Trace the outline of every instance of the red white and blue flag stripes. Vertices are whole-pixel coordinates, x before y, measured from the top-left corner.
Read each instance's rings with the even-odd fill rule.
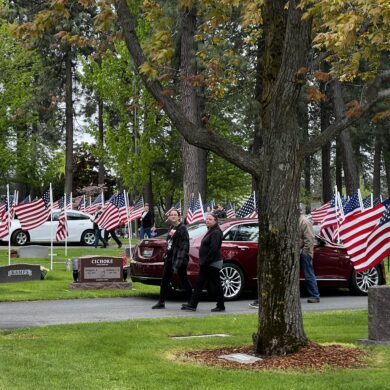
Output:
[[[14,206],[14,210],[15,214],[19,221],[23,230],[31,230],[41,225],[48,220],[51,211],[50,196],[50,192],[51,191],[47,190],[43,193],[42,197],[30,202],[25,203]]]
[[[56,240],[59,241],[65,240],[69,235],[67,219],[66,213],[66,209],[62,208],[60,213],[59,218],[56,234]]]
[[[200,193],[196,199],[193,193],[191,196],[189,208],[188,207],[186,218],[187,224],[191,224],[191,223],[204,221],[204,216],[201,197]]]
[[[95,222],[103,229],[105,229],[108,231],[112,230],[119,226],[122,223],[120,215],[120,209],[126,210],[126,205],[124,195],[123,193],[117,195],[113,195],[110,199],[108,203],[105,207],[102,213]]]

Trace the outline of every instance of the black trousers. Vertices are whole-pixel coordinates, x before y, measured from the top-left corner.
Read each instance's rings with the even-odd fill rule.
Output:
[[[192,306],[197,307],[200,300],[202,291],[205,284],[207,281],[211,286],[213,291],[215,291],[217,300],[217,307],[221,308],[225,308],[224,303],[224,297],[222,285],[220,277],[220,271],[218,268],[207,265],[201,265],[200,268],[196,284],[195,289],[189,303]]]
[[[171,260],[166,260],[164,266],[163,274],[160,289],[160,295],[159,302],[165,302],[168,293],[170,289],[170,283],[174,272],[172,262]],[[192,287],[188,279],[187,274],[187,264],[178,269],[177,273],[179,277],[181,286],[185,291],[187,301],[190,298],[192,293]]]
[[[104,239],[108,242],[109,235],[111,235],[111,236],[117,244],[118,246],[122,246],[122,243],[117,236],[115,232],[115,229],[109,231],[105,230],[104,235]]]

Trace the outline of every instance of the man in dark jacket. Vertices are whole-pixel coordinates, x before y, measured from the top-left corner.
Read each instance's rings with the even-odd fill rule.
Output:
[[[152,214],[149,209],[149,204],[145,203],[144,207],[144,211],[140,219],[140,238],[142,241],[145,237],[146,234],[149,239],[151,236],[151,229],[153,225],[153,219]]]
[[[206,216],[206,223],[208,230],[205,236],[203,237],[199,251],[199,256],[200,268],[194,292],[188,304],[182,304],[182,310],[186,310],[195,311],[199,302],[204,285],[206,280],[216,293],[217,303],[216,307],[211,310],[213,312],[218,312],[225,311],[224,296],[220,275],[220,271],[223,264],[221,253],[221,248],[223,235],[218,223],[218,217],[213,213]]]
[[[189,236],[186,226],[180,222],[180,215],[178,210],[174,209],[170,211],[169,220],[172,225],[168,233],[167,240],[167,248],[165,256],[164,270],[160,290],[160,296],[159,300],[151,309],[161,309],[165,308],[165,301],[169,286],[173,273],[177,273],[181,284],[186,293],[186,300],[190,297],[192,292],[192,288],[187,276],[187,267],[189,259]]]
[[[101,233],[102,229],[100,227],[96,222],[99,217],[102,213],[103,212],[102,207],[100,204],[97,209],[97,211],[93,219],[93,226],[95,235],[95,239],[94,246],[96,249],[99,244],[99,240],[101,240],[103,243],[102,247],[105,248],[108,246],[108,241],[105,239],[103,237]]]

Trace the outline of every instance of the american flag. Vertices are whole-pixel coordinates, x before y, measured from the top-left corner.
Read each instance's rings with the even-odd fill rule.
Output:
[[[355,214],[347,215],[340,227],[340,238],[345,246],[348,254],[354,266],[355,267],[364,262],[367,238],[375,228],[383,214],[385,208],[383,204],[380,204],[372,208],[364,210]]]
[[[14,215],[14,210],[12,202],[12,195],[10,198],[6,200],[5,204],[1,206],[2,208],[2,213],[0,221],[0,239],[1,239],[9,234],[9,228]]]
[[[90,205],[86,207],[86,208],[85,212],[91,215],[95,215],[98,207],[100,205],[104,206],[103,205],[103,193],[100,193]]]
[[[192,193],[189,207],[187,211],[186,220],[187,224],[191,224],[191,223],[204,221],[204,215],[202,207],[202,203],[200,193],[197,198],[196,200],[193,193]]]
[[[165,214],[166,217],[168,217],[171,211],[173,210],[177,210],[181,213],[180,214],[182,213],[181,208],[181,200],[179,200],[176,204],[169,209]]]
[[[365,255],[364,261],[354,267],[356,270],[361,272],[373,267],[382,261],[385,257],[390,255],[390,203],[385,206],[383,214],[378,224],[370,234],[367,238],[366,246]]]
[[[363,205],[365,209],[373,207],[373,198],[372,194],[370,195],[369,195],[365,198],[363,200]]]
[[[316,209],[311,212],[310,217],[313,222],[313,224],[321,224],[321,223],[327,214],[328,208],[329,210],[330,204],[332,202],[328,202]]]
[[[377,206],[375,205],[382,203],[382,197],[380,196],[376,198],[375,198],[373,202],[373,206]]]
[[[61,208],[61,210],[59,218],[59,222],[57,227],[56,236],[56,240],[59,241],[65,240],[65,238],[69,236],[68,227],[67,221],[65,208]]]
[[[50,193],[48,189],[43,193],[42,197],[30,202],[22,204],[16,205],[14,209],[15,214],[19,221],[23,230],[31,230],[41,225],[49,219],[50,213]]]
[[[87,200],[85,194],[81,199],[78,206],[77,207],[79,211],[86,212],[87,207],[90,206],[90,199]]]
[[[360,201],[360,192],[358,189],[352,196],[348,202],[343,206],[344,214],[345,215],[352,214],[358,212],[362,210],[362,205]]]
[[[53,203],[53,208],[63,209],[65,203],[65,209],[70,210],[72,209],[72,195],[70,194],[66,194],[64,198],[64,196],[59,199],[58,201]],[[54,204],[57,204],[57,207],[54,206]],[[66,202],[64,201],[66,198]]]
[[[135,205],[130,207],[130,221],[133,221],[141,217],[144,211],[144,201],[142,196],[135,204]]]
[[[103,212],[100,215],[95,222],[103,229],[110,231],[117,227],[121,224],[120,209],[125,209],[126,205],[125,203],[125,199],[123,194],[119,194],[117,195],[113,195],[110,199],[107,206],[105,207]]]
[[[213,209],[214,211],[215,204],[214,200],[207,202],[203,204],[203,212],[205,213],[207,212],[207,208],[209,207],[212,213]]]
[[[238,218],[255,218],[258,216],[255,198],[255,192],[253,192],[253,193],[244,203],[241,207],[236,214]]]
[[[224,208],[226,212],[227,216],[227,218],[235,218],[236,216],[235,210],[234,209],[231,203],[229,201],[229,203],[224,205]]]

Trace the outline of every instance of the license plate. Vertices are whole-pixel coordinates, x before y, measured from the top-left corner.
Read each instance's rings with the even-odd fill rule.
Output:
[[[153,248],[144,248],[142,252],[142,255],[145,257],[151,257],[153,254]]]

